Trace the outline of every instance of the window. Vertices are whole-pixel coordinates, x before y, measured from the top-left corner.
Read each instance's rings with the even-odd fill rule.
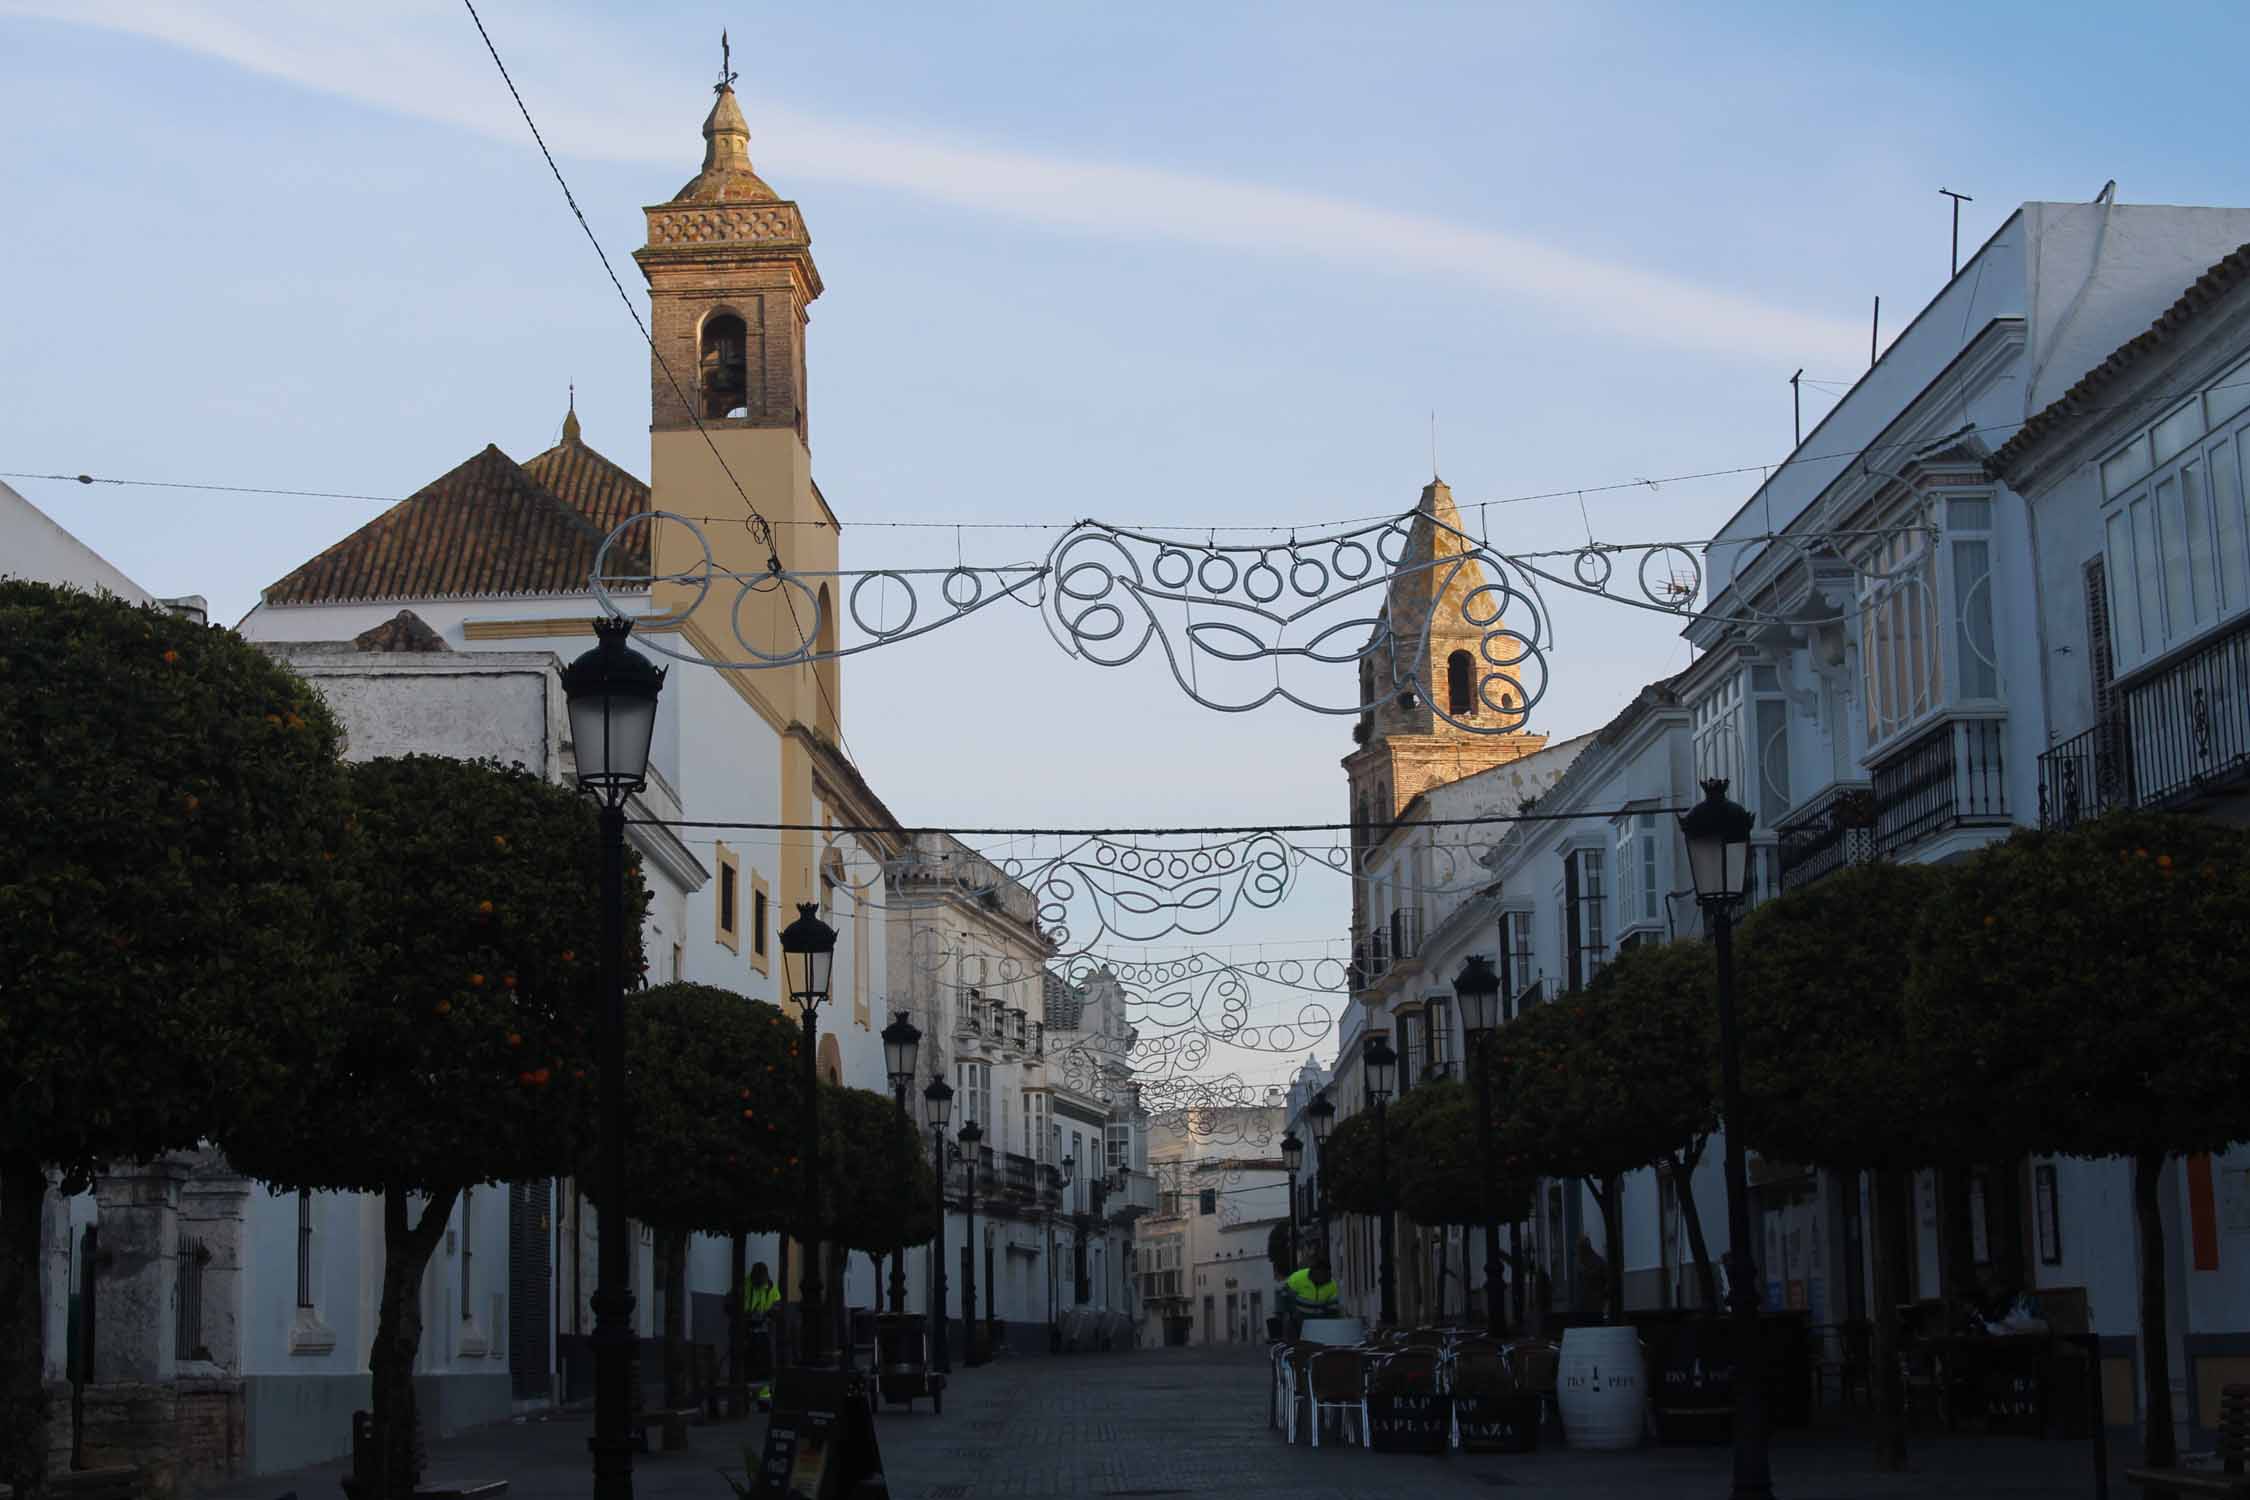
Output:
[[[1990,538],[1992,502],[1989,498],[1954,497],[1946,500],[1946,534],[1951,566],[1954,662],[1959,696],[1965,699],[1997,699],[2001,694],[1993,621]]]
[[[1211,1216],[1217,1213],[1217,1190],[1210,1188],[1200,1189],[1198,1196],[1198,1216]]]
[[[976,1123],[981,1130],[990,1131],[994,1124],[990,1083],[990,1064],[965,1061],[957,1064],[956,1099],[960,1124]],[[1005,1141],[988,1135],[988,1143],[1005,1150]]]
[[[1664,891],[1659,882],[1657,848],[1658,833],[1655,814],[1647,812],[1628,814],[1616,820],[1616,853],[1620,927],[1630,927],[1661,922],[1664,917]]]
[[[296,1306],[301,1309],[310,1309],[314,1306],[312,1283],[312,1247],[313,1233],[312,1196],[309,1190],[299,1190],[298,1195],[298,1220],[296,1246]]]
[[[2250,424],[2239,420],[2209,440],[2172,447],[2184,427],[2157,445],[2154,468],[2145,466],[2111,503],[2105,519],[2105,559],[2116,670],[2130,672],[2250,605],[2250,519],[2245,519],[2242,450]],[[2138,451],[2156,438],[2145,434],[2131,451]],[[2103,467],[2108,483],[2116,457]],[[2190,405],[2167,422],[2197,410]]]
[[[703,327],[699,355],[699,375],[704,398],[704,417],[711,418],[747,416],[747,387],[746,330],[743,318],[727,312],[709,318]]]
[[[752,915],[752,947],[754,955],[762,958],[768,955],[768,938],[769,896],[761,881],[754,887]]]
[[[1741,756],[1739,714],[1742,697],[1742,683],[1739,673],[1720,679],[1712,685],[1712,691],[1695,704],[1692,713],[1695,774],[1698,781],[1722,779],[1739,786]]]
[[[2057,1174],[2057,1167],[2050,1162],[2034,1166],[2034,1207],[2039,1258],[2044,1265],[2059,1265],[2062,1261]]]
[[[1451,652],[1447,661],[1447,684],[1448,712],[1454,716],[1471,715],[1477,713],[1473,654],[1465,649]]]
[[[715,895],[716,908],[714,917],[716,940],[732,950],[739,951],[739,863],[737,854],[722,843],[715,847],[719,869]]]
[[[465,1323],[471,1321],[473,1286],[473,1212],[474,1188],[463,1188],[461,1195],[460,1216],[461,1220],[460,1283],[459,1294],[460,1318]]]
[[[1106,1127],[1107,1167],[1112,1172],[1129,1170],[1131,1166],[1131,1127],[1129,1123],[1112,1122]]]
[[[1569,986],[1575,992],[1591,980],[1605,962],[1608,953],[1604,914],[1606,901],[1604,851],[1599,848],[1571,850],[1565,857],[1565,898],[1563,910],[1566,937]]]
[[[1877,544],[1862,564],[1868,575],[1861,594],[1862,667],[1869,742],[1885,741],[1934,710],[1941,690],[1935,596],[1929,577],[1931,559],[1927,528],[1914,523],[1894,531]]]
[[[1521,999],[1531,988],[1533,981],[1533,913],[1529,911],[1510,911],[1502,914],[1500,923],[1502,996],[1508,1018],[1512,1018]]]
[[[1071,1134],[1071,1154],[1074,1165],[1072,1192],[1074,1212],[1085,1213],[1087,1204],[1087,1181],[1094,1173],[1094,1167],[1086,1148],[1082,1132],[1074,1130]]]

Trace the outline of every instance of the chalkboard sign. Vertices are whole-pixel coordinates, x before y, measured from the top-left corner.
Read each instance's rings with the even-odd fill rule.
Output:
[[[1537,1396],[1523,1392],[1458,1394],[1453,1399],[1461,1446],[1467,1452],[1527,1453],[1537,1451],[1541,1407]]]
[[[1419,1392],[1368,1396],[1367,1403],[1372,1449],[1380,1452],[1443,1453],[1450,1440],[1452,1396],[1440,1393]]]
[[[868,1495],[888,1490],[854,1489],[872,1477],[880,1487],[882,1467],[863,1377],[854,1372],[827,1370],[786,1370],[778,1381],[764,1451],[750,1491],[759,1500],[836,1500],[850,1494]]]

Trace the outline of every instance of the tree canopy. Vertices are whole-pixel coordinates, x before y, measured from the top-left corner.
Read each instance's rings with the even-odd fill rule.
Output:
[[[2250,1009],[2241,998],[2250,992],[2250,833],[2199,818],[2123,812],[2057,834],[2023,830],[1956,867],[1942,912],[1922,926],[1908,1002],[1909,1038],[1948,1065],[1944,1088],[1982,1101],[1984,1129],[2006,1132],[2005,1148],[2084,1156],[2213,1153],[2250,1135]]]
[[[1852,866],[1764,905],[1749,916],[1738,935],[1736,1003],[1744,1098],[1740,1126],[1746,1145],[1784,1160],[1843,1169],[1913,1168],[1958,1158],[1975,1134],[1954,1128],[1948,1118],[1967,1101],[1944,1090],[1926,1054],[1906,1044],[1908,990],[1915,936],[1929,910],[1945,901],[1946,867],[1871,862]]]
[[[350,888],[349,916],[337,957],[352,999],[304,1086],[258,1124],[221,1141],[238,1168],[277,1187],[364,1191],[427,1190],[568,1172],[594,1116],[593,1040],[600,976],[599,832],[591,803],[518,767],[411,754],[346,767],[353,822],[341,859]],[[626,973],[638,973],[643,887],[629,871]]]
[[[1376,1123],[1373,1110],[1364,1110],[1335,1123],[1317,1157],[1323,1206],[1330,1212],[1377,1213],[1383,1209],[1387,1192],[1380,1172]]]
[[[1486,1222],[1482,1202],[1482,1160],[1477,1130],[1475,1090],[1468,1085],[1445,1078],[1423,1082],[1401,1096],[1390,1110],[1394,1168],[1399,1193],[1398,1208],[1422,1225],[1466,1225]],[[1524,1174],[1503,1172],[1499,1156],[1502,1147],[1495,1132],[1495,1222],[1512,1223],[1528,1215],[1532,1186]]]
[[[798,1027],[775,1006],[716,986],[677,981],[631,995],[627,1005],[626,1047],[629,1096],[625,1212],[655,1229],[677,1233],[750,1234],[784,1229],[796,1186],[795,1166],[802,1141],[804,1082]],[[588,1130],[576,1176],[600,1208],[603,1188],[594,1133]]]
[[[346,829],[333,716],[306,683],[232,632],[100,594],[0,579],[0,964],[0,1475],[25,1496],[42,1492],[45,1461],[40,1222],[50,1170],[76,1192],[109,1164],[193,1148],[265,1102],[302,1093],[342,991],[329,953],[335,853]]]
[[[244,1110],[303,1090],[307,1061],[337,994],[328,930],[334,856],[345,827],[334,718],[310,686],[234,633],[107,597],[19,581],[0,581],[0,808],[7,868],[0,885],[0,1157],[40,1162],[79,1190],[107,1163],[194,1147]]]
[[[889,1096],[867,1090],[824,1083],[821,1094],[823,1209],[822,1240],[877,1257],[934,1238],[937,1223],[937,1185],[919,1130]]]
[[[1490,1044],[1508,1168],[1516,1172],[1603,1179],[1689,1150],[1717,1125],[1713,1080],[1715,971],[1709,944],[1691,941],[1625,950],[1586,991],[1537,1006],[1499,1030]]]

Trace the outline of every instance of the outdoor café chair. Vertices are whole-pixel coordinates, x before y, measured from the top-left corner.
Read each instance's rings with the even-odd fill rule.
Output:
[[[1307,1361],[1312,1447],[1320,1446],[1322,1417],[1331,1412],[1341,1415],[1340,1429],[1348,1442],[1352,1417],[1356,1414],[1362,1446],[1371,1443],[1371,1428],[1365,1390],[1367,1356],[1360,1350],[1328,1348],[1313,1353]]]

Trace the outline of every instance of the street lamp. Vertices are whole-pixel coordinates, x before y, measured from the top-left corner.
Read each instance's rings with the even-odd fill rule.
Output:
[[[822,1299],[819,1194],[819,1081],[816,1052],[818,1007],[829,998],[831,969],[837,932],[820,919],[816,903],[798,903],[798,917],[780,932],[786,980],[802,1016],[805,1084],[807,1089],[803,1154],[804,1266],[800,1292],[804,1329],[800,1344],[800,1362],[808,1367],[823,1362],[826,1329],[822,1316]]]
[[[1288,1181],[1288,1204],[1286,1254],[1292,1270],[1296,1268],[1297,1261],[1296,1240],[1297,1204],[1295,1197],[1296,1178],[1303,1159],[1303,1143],[1293,1131],[1282,1136],[1280,1147]]]
[[[975,1193],[980,1144],[983,1136],[982,1128],[974,1119],[964,1123],[958,1132],[966,1189],[965,1211],[966,1225],[963,1252],[963,1270],[962,1315],[966,1347],[964,1362],[972,1367],[983,1363],[977,1336],[975,1250],[977,1242],[975,1208]]]
[[[1334,1121],[1336,1107],[1324,1089],[1308,1104],[1306,1111],[1316,1151],[1324,1152]],[[1321,1250],[1325,1253],[1329,1248],[1328,1223],[1326,1209],[1326,1167],[1322,1166],[1316,1176],[1316,1216]]]
[[[1679,819],[1698,901],[1710,922],[1715,949],[1721,1069],[1721,1111],[1726,1130],[1725,1175],[1729,1227],[1728,1292],[1735,1359],[1734,1382],[1735,1407],[1733,1496],[1738,1500],[1765,1500],[1772,1495],[1764,1403],[1763,1365],[1755,1268],[1752,1261],[1745,1147],[1739,1127],[1741,1091],[1739,1045],[1734,1016],[1732,934],[1734,908],[1747,897],[1753,814],[1726,797],[1726,780],[1704,781],[1705,799]]]
[[[921,1033],[904,1010],[895,1013],[893,1022],[882,1031],[888,1074],[895,1102],[902,1120],[908,1119],[907,1093],[912,1081]],[[903,1243],[894,1253],[890,1290],[891,1312],[895,1315],[904,1312],[906,1281],[904,1263],[905,1247]]]
[[[1367,1100],[1376,1117],[1378,1152],[1377,1176],[1381,1185],[1383,1206],[1380,1217],[1380,1316],[1384,1326],[1397,1326],[1395,1269],[1393,1259],[1394,1216],[1387,1151],[1387,1101],[1391,1094],[1396,1075],[1397,1057],[1385,1033],[1377,1033],[1369,1041],[1362,1056]]]
[[[1486,1312],[1489,1336],[1498,1339],[1503,1332],[1500,1287],[1501,1255],[1491,1122],[1491,1038],[1498,1021],[1500,981],[1488,957],[1470,954],[1454,981],[1454,992],[1461,1011],[1466,1043],[1476,1080],[1481,1210],[1484,1224]]]
[[[598,800],[602,850],[600,877],[603,938],[601,953],[601,1008],[597,1037],[599,1053],[600,1208],[598,1228],[598,1285],[595,1297],[596,1419],[592,1439],[595,1500],[632,1500],[632,1437],[629,1424],[636,1336],[631,1325],[634,1305],[625,1196],[624,965],[625,931],[624,878],[626,801],[644,788],[664,671],[627,647],[631,619],[607,616],[593,622],[598,643],[562,673],[579,787]]]
[[[951,1371],[948,1330],[945,1309],[947,1282],[945,1268],[945,1156],[954,1090],[938,1076],[933,1076],[923,1092],[933,1141],[933,1168],[938,1191],[936,1234],[932,1249],[927,1302],[932,1329],[933,1363],[939,1372]]]

